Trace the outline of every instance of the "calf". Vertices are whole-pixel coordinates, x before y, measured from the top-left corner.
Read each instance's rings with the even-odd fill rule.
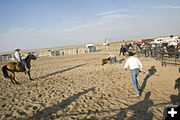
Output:
[[[102,59],[102,65],[107,64],[108,63],[108,59]]]

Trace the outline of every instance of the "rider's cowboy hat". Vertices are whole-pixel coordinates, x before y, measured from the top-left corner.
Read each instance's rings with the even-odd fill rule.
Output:
[[[18,51],[22,49],[16,48],[15,47],[15,51]]]
[[[134,56],[135,54],[136,53],[130,52],[129,51],[129,56]]]

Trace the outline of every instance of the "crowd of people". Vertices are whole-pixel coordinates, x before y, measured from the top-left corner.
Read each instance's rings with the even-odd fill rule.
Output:
[[[152,45],[148,44],[142,43],[144,44],[140,44],[142,45],[140,46],[143,53],[145,57],[146,57],[150,56],[155,58],[155,56],[156,58],[158,54],[157,45],[155,44],[150,44]]]

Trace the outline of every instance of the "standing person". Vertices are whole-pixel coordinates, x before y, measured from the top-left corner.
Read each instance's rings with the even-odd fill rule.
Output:
[[[130,56],[126,61],[124,66],[124,70],[128,70],[126,69],[129,68],[131,72],[131,74],[133,85],[136,95],[136,96],[140,96],[140,94],[138,86],[138,82],[137,77],[140,71],[141,73],[142,69],[142,64],[138,58],[133,56],[135,55],[135,53],[129,52],[129,56]]]
[[[142,49],[145,57],[147,57],[147,45],[143,44]]]
[[[156,48],[155,44],[152,44],[151,47],[152,53],[152,57],[154,57],[155,59],[156,55]]]
[[[24,59],[23,61],[20,51],[22,49],[16,48],[15,48],[15,55],[14,53],[15,60],[20,61],[18,62],[22,63],[23,67],[24,67],[25,71],[29,71],[29,69],[27,67],[27,63],[26,63]]]
[[[149,56],[150,52],[150,44],[148,44],[146,45],[147,49],[146,55],[147,54],[146,56]]]

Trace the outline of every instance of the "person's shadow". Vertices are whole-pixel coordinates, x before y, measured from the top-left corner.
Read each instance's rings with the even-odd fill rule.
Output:
[[[176,79],[175,82],[174,89],[178,89],[178,95],[171,95],[170,97],[172,104],[176,105],[180,105],[180,77]]]
[[[51,117],[53,113],[57,113],[57,112],[66,108],[73,102],[75,101],[81,96],[88,93],[90,91],[95,91],[95,87],[90,88],[88,89],[73,95],[64,100],[59,103],[53,105],[45,108],[43,110],[39,111],[32,116],[33,117],[27,118],[30,120],[38,120],[45,119],[45,120],[54,119],[52,118]]]
[[[59,71],[54,71],[56,72],[49,73],[46,75],[41,76],[37,78],[34,79],[43,79],[57,75],[65,72],[79,67],[86,65],[86,63],[84,64],[76,65],[76,66],[64,69]]]
[[[151,100],[150,99],[151,92],[147,92],[144,98],[144,100],[137,103],[128,107],[128,108],[120,110],[120,111],[117,115],[117,120],[142,120],[142,119],[145,120],[152,120],[153,118],[153,113],[150,111],[148,111],[149,108],[154,105],[154,102]],[[130,113],[133,115],[128,115],[128,113]]]
[[[146,77],[143,79],[143,82],[140,88],[140,95],[141,95],[143,91],[146,86],[147,80],[158,71],[156,70],[155,66],[151,66],[151,67],[152,68],[148,69]]]

